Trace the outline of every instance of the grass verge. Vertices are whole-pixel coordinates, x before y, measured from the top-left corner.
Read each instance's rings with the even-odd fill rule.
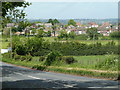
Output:
[[[118,74],[116,70],[116,72],[112,71],[104,71],[94,70],[90,69],[92,70],[88,69],[82,69],[78,68],[80,69],[74,68],[69,68],[58,66],[60,67],[56,66],[43,66],[42,63],[34,62],[34,63],[31,61],[19,61],[18,59],[18,61],[10,59],[4,58],[2,58],[2,61],[5,62],[17,65],[24,66],[31,68],[38,69],[36,70],[49,71],[57,72],[61,73],[70,74],[82,76],[93,77],[100,78],[113,79],[114,80],[118,78]]]

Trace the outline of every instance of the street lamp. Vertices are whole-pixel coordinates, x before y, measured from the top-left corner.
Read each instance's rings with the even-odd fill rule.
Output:
[[[8,22],[7,27],[10,27],[10,48],[9,49],[11,52],[10,58],[12,59],[12,34],[11,27],[15,26],[14,25],[14,23],[9,23]]]

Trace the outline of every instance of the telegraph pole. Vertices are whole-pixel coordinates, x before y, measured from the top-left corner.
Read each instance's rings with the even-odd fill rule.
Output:
[[[8,23],[7,26],[8,27],[10,28],[10,48],[9,48],[11,53],[10,56],[11,60],[12,58],[12,31],[11,27],[15,26],[14,25],[14,23]]]

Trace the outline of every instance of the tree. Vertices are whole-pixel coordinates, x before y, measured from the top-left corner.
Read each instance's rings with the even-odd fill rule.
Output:
[[[31,32],[34,36],[36,32],[36,29],[32,28],[32,32]]]
[[[56,24],[61,23],[56,19],[54,19],[53,23]]]
[[[66,41],[68,39],[68,35],[66,31],[65,30],[61,30],[60,35],[59,34],[58,38],[66,38]]]
[[[7,23],[16,22],[18,23],[19,20],[23,20],[24,19],[26,15],[24,11],[24,9],[28,6],[32,4],[28,2],[26,2],[23,0],[20,0],[24,2],[2,2],[2,20],[3,24],[2,22],[3,28]],[[17,9],[17,7],[23,7],[23,9],[19,10],[21,9]]]
[[[51,23],[53,25],[54,24],[52,19],[49,19],[47,23]]]
[[[49,23],[51,23],[53,25],[60,23],[57,19],[51,20],[53,19],[49,19],[48,22]]]
[[[21,21],[18,26],[17,31],[22,32],[26,27],[31,25],[31,23],[27,21]]]
[[[16,27],[12,27],[12,32],[14,33],[18,31]]]
[[[56,33],[55,33],[58,26],[57,24],[60,23],[57,19],[51,20],[53,19],[49,19],[48,22],[49,23],[53,24],[52,25],[52,27],[54,35],[54,37]]]
[[[87,29],[87,32],[86,32],[89,37],[89,38],[95,40],[93,39],[98,39],[98,35],[97,28],[91,28]]]
[[[73,31],[69,33],[69,37],[73,39],[74,39],[76,35],[74,31]]]
[[[40,29],[41,30],[38,30],[37,38],[38,37],[39,38],[44,36],[44,31]]]
[[[51,36],[51,31],[47,31],[49,32],[46,32],[46,36],[49,37]]]
[[[72,19],[71,18],[68,22],[68,25],[71,25],[76,26],[76,22]]]
[[[4,17],[8,15],[8,11],[9,12],[12,10],[16,9],[18,7],[24,7],[25,8],[31,4],[32,3],[26,2],[23,0],[23,2],[2,2],[2,16]]]
[[[54,35],[54,37],[56,33],[55,32],[57,27],[58,26],[54,25],[52,27]]]

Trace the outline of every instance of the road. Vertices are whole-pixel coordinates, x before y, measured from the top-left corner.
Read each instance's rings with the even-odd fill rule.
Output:
[[[21,90],[20,88],[28,88],[34,90],[34,89],[39,90],[71,90],[79,90],[79,89],[83,90],[83,88],[87,88],[87,90],[92,90],[90,89],[97,90],[99,88],[103,90],[107,90],[107,87],[110,90],[118,90],[118,83],[117,81],[107,80],[92,78],[85,77],[79,76],[70,75],[66,74],[55,73],[51,72],[47,72],[36,70],[29,69],[27,68],[21,67],[14,65],[8,64],[1,62],[0,63],[0,70],[2,71],[2,75],[0,75],[0,83],[2,83],[2,86],[3,90],[6,88],[12,88],[11,90],[14,88],[14,89],[19,88]]]

